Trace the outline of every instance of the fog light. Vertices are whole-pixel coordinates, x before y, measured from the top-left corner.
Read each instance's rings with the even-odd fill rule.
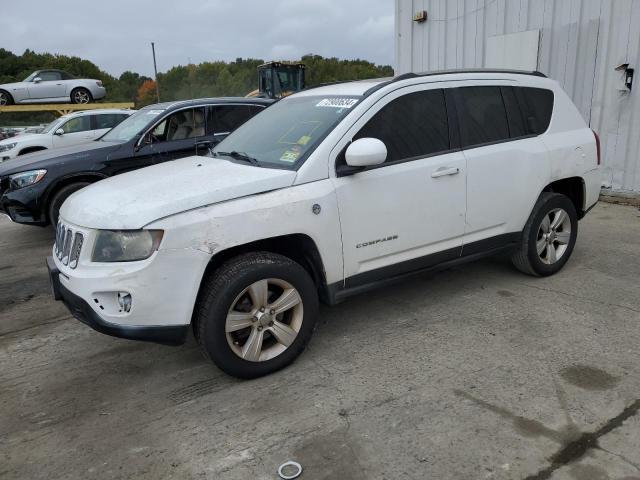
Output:
[[[127,312],[127,313],[131,311],[132,298],[131,294],[124,292],[118,292],[118,301],[121,311]]]

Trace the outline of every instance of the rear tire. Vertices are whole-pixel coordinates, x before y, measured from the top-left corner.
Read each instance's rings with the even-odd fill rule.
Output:
[[[70,97],[73,104],[88,104],[92,102],[93,98],[90,91],[85,88],[80,87],[73,90]]]
[[[5,106],[12,105],[14,102],[13,97],[8,92],[1,90],[0,91],[0,106]]]
[[[522,236],[522,241],[519,248],[513,255],[511,259],[514,266],[523,273],[535,276],[548,276],[556,273],[565,265],[572,253],[577,237],[578,223],[576,210],[572,201],[564,195],[555,193],[543,192],[538,199],[526,224]]]
[[[198,303],[194,326],[198,342],[205,355],[227,374],[244,379],[259,377],[276,371],[292,363],[305,348],[314,330],[318,313],[318,297],[315,284],[305,269],[297,263],[284,256],[268,252],[256,252],[242,255],[227,261],[205,280]]]
[[[52,226],[56,226],[58,221],[60,209],[66,199],[72,194],[91,184],[88,182],[77,182],[64,187],[54,194],[49,204],[48,213],[48,218]]]

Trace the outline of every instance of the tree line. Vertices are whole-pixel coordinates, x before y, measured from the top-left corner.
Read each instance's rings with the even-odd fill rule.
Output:
[[[77,77],[100,79],[107,89],[107,96],[102,102],[134,102],[137,108],[155,102],[155,84],[152,79],[135,72],[125,71],[118,77],[112,76],[90,61],[79,57],[47,53],[37,53],[28,49],[21,55],[17,55],[0,47],[0,84],[21,81],[35,70],[45,68],[61,69]],[[266,60],[238,58],[232,62],[217,61],[175,66],[164,72],[158,74],[161,101],[220,96],[243,96],[256,89],[258,84],[257,69]],[[306,64],[306,82],[308,86],[337,81],[392,76],[393,72],[392,66],[380,66],[362,59],[350,60],[331,58],[310,54],[302,57],[300,61]],[[39,122],[46,121],[47,113],[26,114],[0,114],[0,124],[7,124],[11,121],[26,121]]]

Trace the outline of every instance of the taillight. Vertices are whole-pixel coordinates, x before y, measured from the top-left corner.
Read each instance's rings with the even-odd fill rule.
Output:
[[[100,87],[104,86],[103,85],[103,82],[101,81],[96,81],[96,84]]]
[[[601,165],[601,150],[600,139],[597,133],[592,129],[596,142],[597,158],[597,165]]]

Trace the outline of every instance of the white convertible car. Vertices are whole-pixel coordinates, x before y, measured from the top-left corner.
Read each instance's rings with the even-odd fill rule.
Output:
[[[78,79],[63,71],[59,70],[48,69],[35,71],[22,82],[0,85],[0,106],[15,104],[40,103],[63,103],[86,104],[104,98],[106,94],[106,90],[101,81],[94,79]]]

